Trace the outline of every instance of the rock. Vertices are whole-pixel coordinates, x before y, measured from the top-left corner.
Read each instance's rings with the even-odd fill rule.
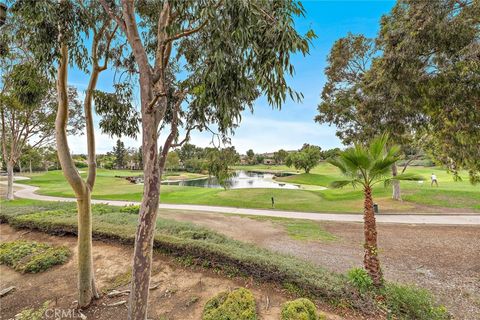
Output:
[[[2,297],[8,294],[16,289],[16,287],[12,286],[1,290],[0,293],[0,297]]]

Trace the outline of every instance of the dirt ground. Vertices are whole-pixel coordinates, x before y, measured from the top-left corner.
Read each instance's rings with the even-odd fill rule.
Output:
[[[148,319],[177,320],[200,319],[203,307],[207,300],[219,292],[243,286],[252,290],[256,299],[257,309],[261,319],[270,320],[279,319],[281,305],[290,298],[278,288],[270,285],[256,283],[250,279],[240,278],[230,279],[216,274],[212,271],[192,267],[184,268],[170,258],[160,254],[155,254],[152,275],[152,285],[158,284],[158,288],[150,291]],[[72,237],[56,237],[37,232],[13,229],[7,225],[0,224],[0,241],[15,240],[19,238],[69,246],[74,255],[65,265],[55,267],[45,272],[37,274],[22,274],[0,264],[0,290],[14,285],[17,289],[0,299],[0,319],[10,319],[25,308],[37,307],[50,300],[49,310],[73,310],[76,298],[75,290],[76,284],[76,239]],[[111,289],[114,283],[125,283],[116,289],[121,290],[129,289],[124,279],[129,279],[128,272],[133,249],[129,247],[96,241],[94,241],[94,255],[97,283],[101,290]],[[101,299],[95,302],[93,306],[82,312],[89,319],[126,319],[126,305],[107,306],[120,301],[127,300],[127,296],[109,298],[104,295]],[[328,319],[335,320],[359,318],[353,315],[336,316],[325,306]],[[81,319],[77,312],[73,318]],[[61,317],[61,319],[69,319],[73,317]],[[46,315],[53,315],[52,311]]]
[[[415,284],[430,289],[457,319],[480,319],[480,227],[468,226],[439,226],[387,224],[379,224],[378,229],[380,256],[385,276],[388,280]],[[296,256],[313,262],[334,271],[343,272],[353,267],[361,266],[363,257],[362,241],[363,237],[363,224],[356,223],[319,222],[323,228],[338,237],[337,241],[327,242],[294,240],[288,237],[282,226],[268,222],[263,222],[243,217],[204,213],[184,213],[164,213],[169,218],[184,221],[189,221],[215,230],[236,239],[253,243],[266,248]]]

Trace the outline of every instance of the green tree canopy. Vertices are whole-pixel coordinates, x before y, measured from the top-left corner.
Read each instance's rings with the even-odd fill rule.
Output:
[[[286,165],[289,167],[293,166],[298,170],[303,170],[307,173],[309,173],[311,169],[317,166],[321,158],[321,151],[320,147],[306,144],[299,151],[288,154],[286,161]]]

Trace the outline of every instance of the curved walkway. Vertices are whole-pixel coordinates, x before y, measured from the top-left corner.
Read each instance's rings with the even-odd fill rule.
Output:
[[[275,217],[303,219],[321,221],[356,222],[363,222],[363,216],[359,214],[316,213],[310,212],[283,211],[277,210],[254,209],[216,206],[197,205],[166,204],[162,203],[159,208],[178,210],[188,210],[202,212],[211,212],[244,215],[251,215]],[[470,214],[441,215],[423,214],[395,214],[386,215],[378,214],[376,217],[377,222],[386,223],[420,224],[443,225],[480,225],[480,215]],[[27,185],[14,183],[14,187],[21,189],[15,192],[15,197],[47,201],[62,201],[71,202],[77,200],[74,198],[69,198],[49,196],[37,194],[38,187]],[[104,200],[92,199],[92,203],[97,204],[106,204],[116,206],[137,205],[141,202],[124,201],[118,200]],[[7,181],[0,181],[0,184],[6,185]],[[14,177],[19,181],[24,177]]]

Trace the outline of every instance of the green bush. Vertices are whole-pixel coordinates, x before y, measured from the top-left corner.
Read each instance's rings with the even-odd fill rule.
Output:
[[[24,273],[36,273],[44,271],[55,265],[66,263],[70,255],[70,250],[65,247],[54,247],[47,244],[20,240],[16,241],[3,243],[0,244],[0,264],[4,264],[11,267],[17,271]]]
[[[15,316],[15,320],[40,320],[44,319],[46,310],[48,309],[50,302],[51,301],[46,301],[42,306],[37,309],[32,308],[23,310]]]
[[[286,302],[282,307],[281,316],[281,320],[321,320],[326,319],[324,315],[319,315],[316,307],[314,303],[308,299],[304,298],[300,298],[295,300]]]
[[[74,161],[74,164],[76,168],[87,168],[88,166],[88,164],[82,161]]]
[[[368,274],[365,269],[361,268],[351,268],[347,273],[348,280],[350,284],[351,284],[357,288],[363,293],[367,292],[373,288],[373,282],[371,278]]]
[[[203,311],[202,320],[256,320],[257,318],[255,301],[252,293],[247,289],[241,287],[230,292],[224,292],[220,293],[208,301],[205,306]]]
[[[427,320],[442,320],[451,318],[445,307],[437,305],[434,298],[431,293],[426,290],[410,285],[401,285],[393,283],[387,283],[384,289],[385,301],[388,313],[397,317],[396,319]]]
[[[139,214],[140,206],[138,205],[127,205],[129,206],[125,206],[121,208],[120,207],[120,212],[123,212],[133,214]]]

